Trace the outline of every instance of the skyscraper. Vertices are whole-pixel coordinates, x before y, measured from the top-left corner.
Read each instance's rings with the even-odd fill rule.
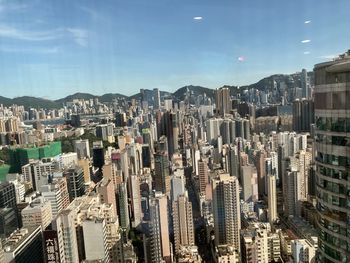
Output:
[[[160,93],[159,89],[156,88],[152,91],[154,92],[153,97],[154,95],[154,109],[160,109],[161,104],[160,97]]]
[[[154,197],[151,198],[150,203],[150,226],[150,254],[151,262],[160,263],[164,262],[171,262],[171,255],[170,248],[168,220],[167,205],[167,198],[165,195],[156,192]]]
[[[215,245],[232,245],[238,252],[240,249],[240,235],[241,221],[240,208],[239,187],[239,183],[237,178],[226,173],[220,173],[216,179],[213,179],[212,185],[213,197],[214,230],[215,232]]]
[[[319,262],[350,262],[349,217],[350,211],[349,204],[349,196],[346,189],[349,187],[348,168],[349,169],[350,154],[346,132],[350,132],[350,114],[349,110],[350,94],[349,90],[350,82],[350,50],[336,60],[315,65],[315,115],[316,119],[315,140],[316,154],[317,208],[319,215],[319,219],[318,224],[320,229],[319,242]]]
[[[300,80],[301,78],[302,97],[308,99],[310,97],[309,90],[309,83],[307,74],[307,70],[306,69],[302,69],[301,75]]]
[[[277,217],[277,201],[276,182],[276,176],[274,175],[269,175],[267,176],[268,194],[268,219],[271,224],[276,221]]]
[[[203,159],[201,159],[198,161],[198,165],[199,183],[199,189],[200,193],[204,195],[205,194],[206,186],[207,186],[209,177],[208,176],[208,169],[207,160]]]
[[[231,108],[230,89],[228,88],[223,87],[219,89],[216,89],[215,93],[216,111],[217,115],[225,116],[223,115],[228,114],[229,114],[232,107]]]
[[[155,173],[154,177],[155,185],[155,190],[161,192],[165,194],[170,194],[170,183],[169,166],[168,155],[164,152],[159,152],[154,155],[155,161]]]
[[[192,211],[192,204],[188,200],[188,198],[184,195],[180,195],[173,203],[173,227],[174,231],[175,249],[175,253],[179,252],[180,246],[190,246],[194,245],[194,231]]]

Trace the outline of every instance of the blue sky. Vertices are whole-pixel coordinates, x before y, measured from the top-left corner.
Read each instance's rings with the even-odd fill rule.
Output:
[[[10,97],[30,95],[52,99],[59,98],[77,92],[86,92],[97,94],[110,92],[130,95],[138,92],[140,88],[149,89],[158,88],[169,91],[174,91],[180,87],[191,84],[215,88],[225,84],[234,85],[251,84],[266,76],[277,73],[292,73],[305,68],[312,70],[314,64],[326,60],[350,48],[349,14],[350,0],[167,0],[25,0],[0,0],[0,95]]]

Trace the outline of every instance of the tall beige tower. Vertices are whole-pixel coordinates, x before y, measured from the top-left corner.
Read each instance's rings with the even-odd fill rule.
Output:
[[[268,219],[271,225],[278,219],[277,212],[277,201],[276,182],[276,176],[274,175],[269,175],[268,178]]]
[[[202,159],[198,161],[198,165],[199,185],[199,190],[201,194],[205,194],[206,188],[207,183],[208,185],[208,170],[207,161]]]
[[[194,245],[194,228],[193,224],[192,205],[188,200],[188,198],[184,195],[180,195],[173,203],[173,226],[174,230],[175,250],[176,254],[179,250],[180,246],[190,246]]]

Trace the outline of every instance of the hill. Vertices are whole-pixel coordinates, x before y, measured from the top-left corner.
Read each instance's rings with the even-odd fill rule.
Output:
[[[26,109],[31,108],[43,108],[50,109],[57,108],[61,107],[61,104],[55,102],[47,99],[40,98],[28,96],[17,97],[13,99],[6,98],[0,96],[0,104],[2,104],[5,106],[10,106],[14,104],[19,105],[23,105]]]
[[[213,99],[214,97],[214,90],[200,86],[195,86],[191,85],[189,86],[185,86],[179,89],[172,94],[172,96],[176,99],[180,101],[185,99],[187,91],[188,90],[191,94],[192,96],[197,97],[200,95],[207,94],[205,95]]]

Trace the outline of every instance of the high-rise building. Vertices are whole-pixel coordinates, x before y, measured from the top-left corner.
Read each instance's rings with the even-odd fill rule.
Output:
[[[173,227],[174,231],[175,249],[175,253],[179,252],[180,246],[190,246],[194,245],[194,229],[192,211],[192,204],[185,195],[180,195],[182,196],[178,196],[177,200],[173,201]]]
[[[103,143],[101,142],[94,142],[93,147],[93,166],[101,169],[105,163],[105,159],[104,152]]]
[[[25,208],[21,211],[23,228],[24,227],[36,227],[41,225],[43,230],[45,230],[47,226],[51,223],[52,219],[51,203],[47,200],[42,197],[40,197],[32,201],[26,208]]]
[[[198,162],[198,168],[199,184],[199,188],[200,194],[204,195],[206,190],[207,185],[209,182],[208,172],[208,168],[207,161],[203,159],[200,159]]]
[[[46,199],[51,202],[51,206],[52,212],[53,217],[56,217],[59,212],[66,208],[69,204],[69,195],[68,191],[66,178],[55,178],[52,183],[51,183],[47,185],[43,185],[40,190],[42,192],[42,196]]]
[[[55,171],[57,171],[57,163],[53,162],[50,160],[43,161],[39,160],[34,160],[29,163],[23,166],[22,167],[22,173],[26,182],[31,182],[34,190],[38,191],[42,185],[44,185],[48,183],[49,177],[52,177]]]
[[[74,143],[74,150],[77,154],[78,155],[78,159],[90,158],[90,153],[89,140],[85,139],[87,140],[75,140]]]
[[[314,122],[314,103],[312,100],[302,99],[303,100],[296,99],[293,103],[293,121],[292,119],[293,130],[297,132],[310,132],[312,122],[313,124]]]
[[[4,182],[0,184],[0,236],[7,236],[14,230],[19,227],[19,217],[17,207],[17,203],[16,192],[14,184],[8,182]]]
[[[278,219],[277,212],[277,200],[276,181],[276,176],[274,175],[269,175],[267,176],[268,194],[268,219],[270,223],[271,224],[272,224]]]
[[[131,175],[130,178],[130,182],[131,188],[130,186],[131,194],[131,213],[132,225],[134,228],[138,228],[141,224],[143,215],[142,214],[141,202],[140,183],[140,177],[136,175]]]
[[[19,225],[18,222],[17,212],[15,208],[10,208],[4,207],[6,208],[0,208],[0,239],[3,238],[8,237],[11,233],[17,229]]]
[[[310,96],[309,77],[308,79],[307,71],[306,69],[302,69],[301,76],[300,75],[301,85],[302,93],[302,97],[308,99]]]
[[[6,208],[4,207],[11,208],[15,208],[17,204],[16,198],[16,194],[15,187],[12,183],[4,182],[0,184],[0,208]]]
[[[154,155],[155,161],[155,173],[154,178],[155,186],[155,190],[169,195],[170,193],[170,183],[169,164],[168,155],[164,152],[159,152]]]
[[[258,200],[258,183],[257,172],[254,166],[250,165],[245,165],[241,167],[241,174],[242,194],[242,199],[247,202],[254,202]]]
[[[70,201],[77,197],[82,196],[85,194],[85,187],[84,182],[85,184],[83,169],[78,167],[74,168],[70,168],[64,171],[63,175],[67,180],[67,184],[69,195]]]
[[[122,229],[129,230],[130,226],[129,208],[128,205],[128,199],[127,184],[123,182],[123,183],[120,184],[118,188],[118,213],[120,225]]]
[[[350,244],[348,232],[349,232],[349,197],[346,190],[349,186],[348,172],[350,156],[347,132],[350,132],[350,115],[349,108],[350,94],[349,90],[350,80],[350,50],[333,61],[315,65],[314,71],[315,75],[315,108],[316,126],[315,130],[316,166],[317,189],[316,187],[317,204],[317,208],[319,215],[318,227],[320,228],[318,262],[350,262]]]
[[[269,263],[268,254],[268,239],[267,230],[263,228],[254,228],[252,229],[242,230],[241,238],[242,248],[241,253],[242,251],[242,263]]]
[[[112,180],[107,178],[104,178],[97,184],[96,189],[97,192],[100,196],[101,203],[110,204],[113,206],[114,214],[115,218],[117,215],[116,197],[115,186]]]
[[[78,249],[78,244],[75,226],[74,224],[74,220],[76,217],[75,211],[67,209],[60,212],[56,218],[52,222],[52,227],[53,231],[56,231],[57,235],[58,243],[59,247],[59,251],[61,262],[79,262]]]
[[[106,220],[101,218],[87,218],[82,222],[84,240],[85,256],[86,261],[97,261],[109,263],[109,257],[110,257],[108,249],[107,238],[107,231]]]
[[[91,193],[82,197],[78,197],[72,201],[67,209],[72,211],[77,234],[78,252],[80,261],[85,260],[105,260],[102,262],[117,262],[118,254],[117,244],[120,240],[120,236],[118,220],[114,214],[113,204],[101,203],[101,196],[98,194]],[[100,250],[98,251],[91,251],[93,250]]]
[[[43,242],[42,231],[41,226],[33,228],[22,228],[12,233],[8,238],[3,241],[3,247],[6,248],[4,252],[4,263],[13,263],[11,262],[25,263],[29,262],[42,263],[44,262],[43,246]],[[57,262],[55,257],[55,262]]]
[[[150,229],[150,254],[151,262],[158,263],[167,262],[167,263],[171,262],[171,253],[169,235],[169,224],[167,208],[167,197],[163,194],[156,192],[154,197],[151,198],[149,207],[150,213],[150,221],[149,225]]]
[[[225,116],[223,115],[228,114],[229,114],[232,106],[231,104],[230,93],[230,89],[228,88],[223,87],[219,89],[216,89],[215,93],[216,111],[217,115]]]
[[[160,97],[160,93],[159,89],[155,88],[154,90],[153,88],[154,104],[154,109],[160,109],[161,103]]]
[[[240,208],[239,187],[239,183],[237,178],[225,173],[220,173],[217,178],[212,180],[213,204],[214,223],[215,239],[215,245],[232,245],[238,252],[240,249],[240,235],[241,221]]]
[[[184,170],[182,169],[177,169],[171,177],[171,199],[170,197],[171,202],[177,200],[178,196],[183,195],[187,193],[185,186],[185,182],[186,180],[184,174]]]
[[[294,263],[315,262],[316,262],[316,258],[315,257],[316,253],[316,249],[308,240],[304,239],[297,239],[291,241],[292,262]],[[347,261],[342,261],[345,262]]]

